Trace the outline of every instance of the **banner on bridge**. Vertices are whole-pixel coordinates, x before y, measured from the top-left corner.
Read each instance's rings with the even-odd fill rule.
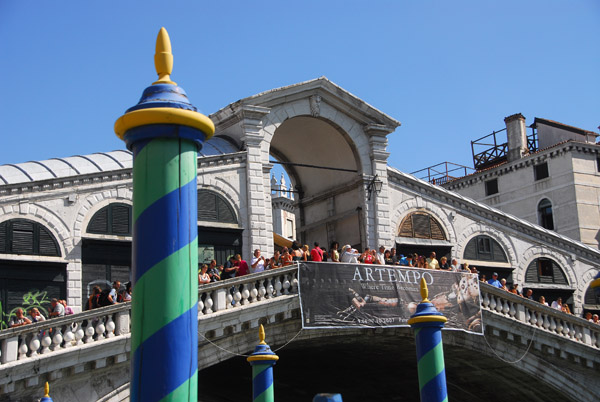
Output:
[[[385,327],[408,326],[407,322],[422,299],[420,293],[420,279],[425,278],[429,292],[429,299],[448,320],[444,328],[482,334],[481,311],[479,283],[477,274],[382,265],[333,263],[312,263],[308,262],[299,264],[299,288],[303,328],[308,329],[326,328]]]

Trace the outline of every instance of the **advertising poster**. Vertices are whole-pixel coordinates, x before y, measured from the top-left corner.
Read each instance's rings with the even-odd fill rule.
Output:
[[[299,288],[303,325],[304,329],[326,328],[387,327],[408,326],[407,322],[422,299],[420,292],[420,278],[425,278],[429,293],[429,299],[448,320],[444,328],[482,334],[480,295],[478,278],[477,274],[383,265],[331,263],[308,263],[299,264]]]

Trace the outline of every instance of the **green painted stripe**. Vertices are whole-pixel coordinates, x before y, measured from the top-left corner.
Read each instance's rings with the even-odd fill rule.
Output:
[[[160,262],[149,270],[139,279],[134,287],[132,298],[132,320],[131,351],[135,351],[139,345],[158,330],[191,308],[198,301],[197,238],[192,242]],[[164,298],[165,293],[178,298],[177,300],[171,299],[167,302]]]
[[[186,184],[196,179],[197,167],[197,156],[196,145],[186,140],[158,139],[153,140],[148,144],[136,155],[133,168],[134,184],[133,216],[134,222],[146,208],[165,195]]]
[[[442,402],[448,402],[448,397],[446,396]]]
[[[255,398],[254,398],[253,402],[274,402],[274,387],[272,383],[266,390]]]
[[[192,401],[198,401],[198,382],[197,378],[198,374],[198,371],[196,371],[193,376],[181,385],[168,395],[161,399],[159,402],[169,402]]]
[[[420,389],[430,381],[442,371],[444,370],[444,360],[442,343],[440,342],[432,349],[424,355],[421,358],[418,362],[418,372]]]
[[[252,368],[252,377],[253,379],[264,371],[270,368],[271,366],[267,364],[261,364],[259,365],[253,365]]]

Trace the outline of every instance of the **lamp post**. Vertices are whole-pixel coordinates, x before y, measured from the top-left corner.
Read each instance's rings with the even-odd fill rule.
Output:
[[[382,181],[378,179],[378,175],[376,174],[368,184],[367,187],[368,196],[368,200],[371,200],[372,193],[375,192],[378,194],[381,192],[383,183]]]
[[[140,102],[126,111],[115,123],[115,132],[133,152],[133,211],[132,274],[133,280],[131,347],[131,376],[130,397],[132,401],[198,401],[198,383],[197,379],[198,351],[197,329],[198,268],[197,189],[197,153],[203,142],[214,134],[214,123],[190,104],[185,91],[170,79],[173,63],[170,40],[166,30],[162,27],[156,40],[155,66],[159,79],[143,91]]]

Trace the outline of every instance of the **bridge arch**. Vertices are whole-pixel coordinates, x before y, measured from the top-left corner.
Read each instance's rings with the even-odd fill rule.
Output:
[[[263,163],[269,163],[266,158],[270,155],[282,164],[290,180],[291,188],[296,191],[296,237],[303,243],[318,241],[322,246],[334,241],[356,245],[364,243],[366,219],[362,213],[364,202],[363,175],[372,175],[369,138],[362,125],[349,116],[328,104],[326,99],[314,95],[294,102],[274,106],[264,118],[262,131],[264,140],[261,144]]]

